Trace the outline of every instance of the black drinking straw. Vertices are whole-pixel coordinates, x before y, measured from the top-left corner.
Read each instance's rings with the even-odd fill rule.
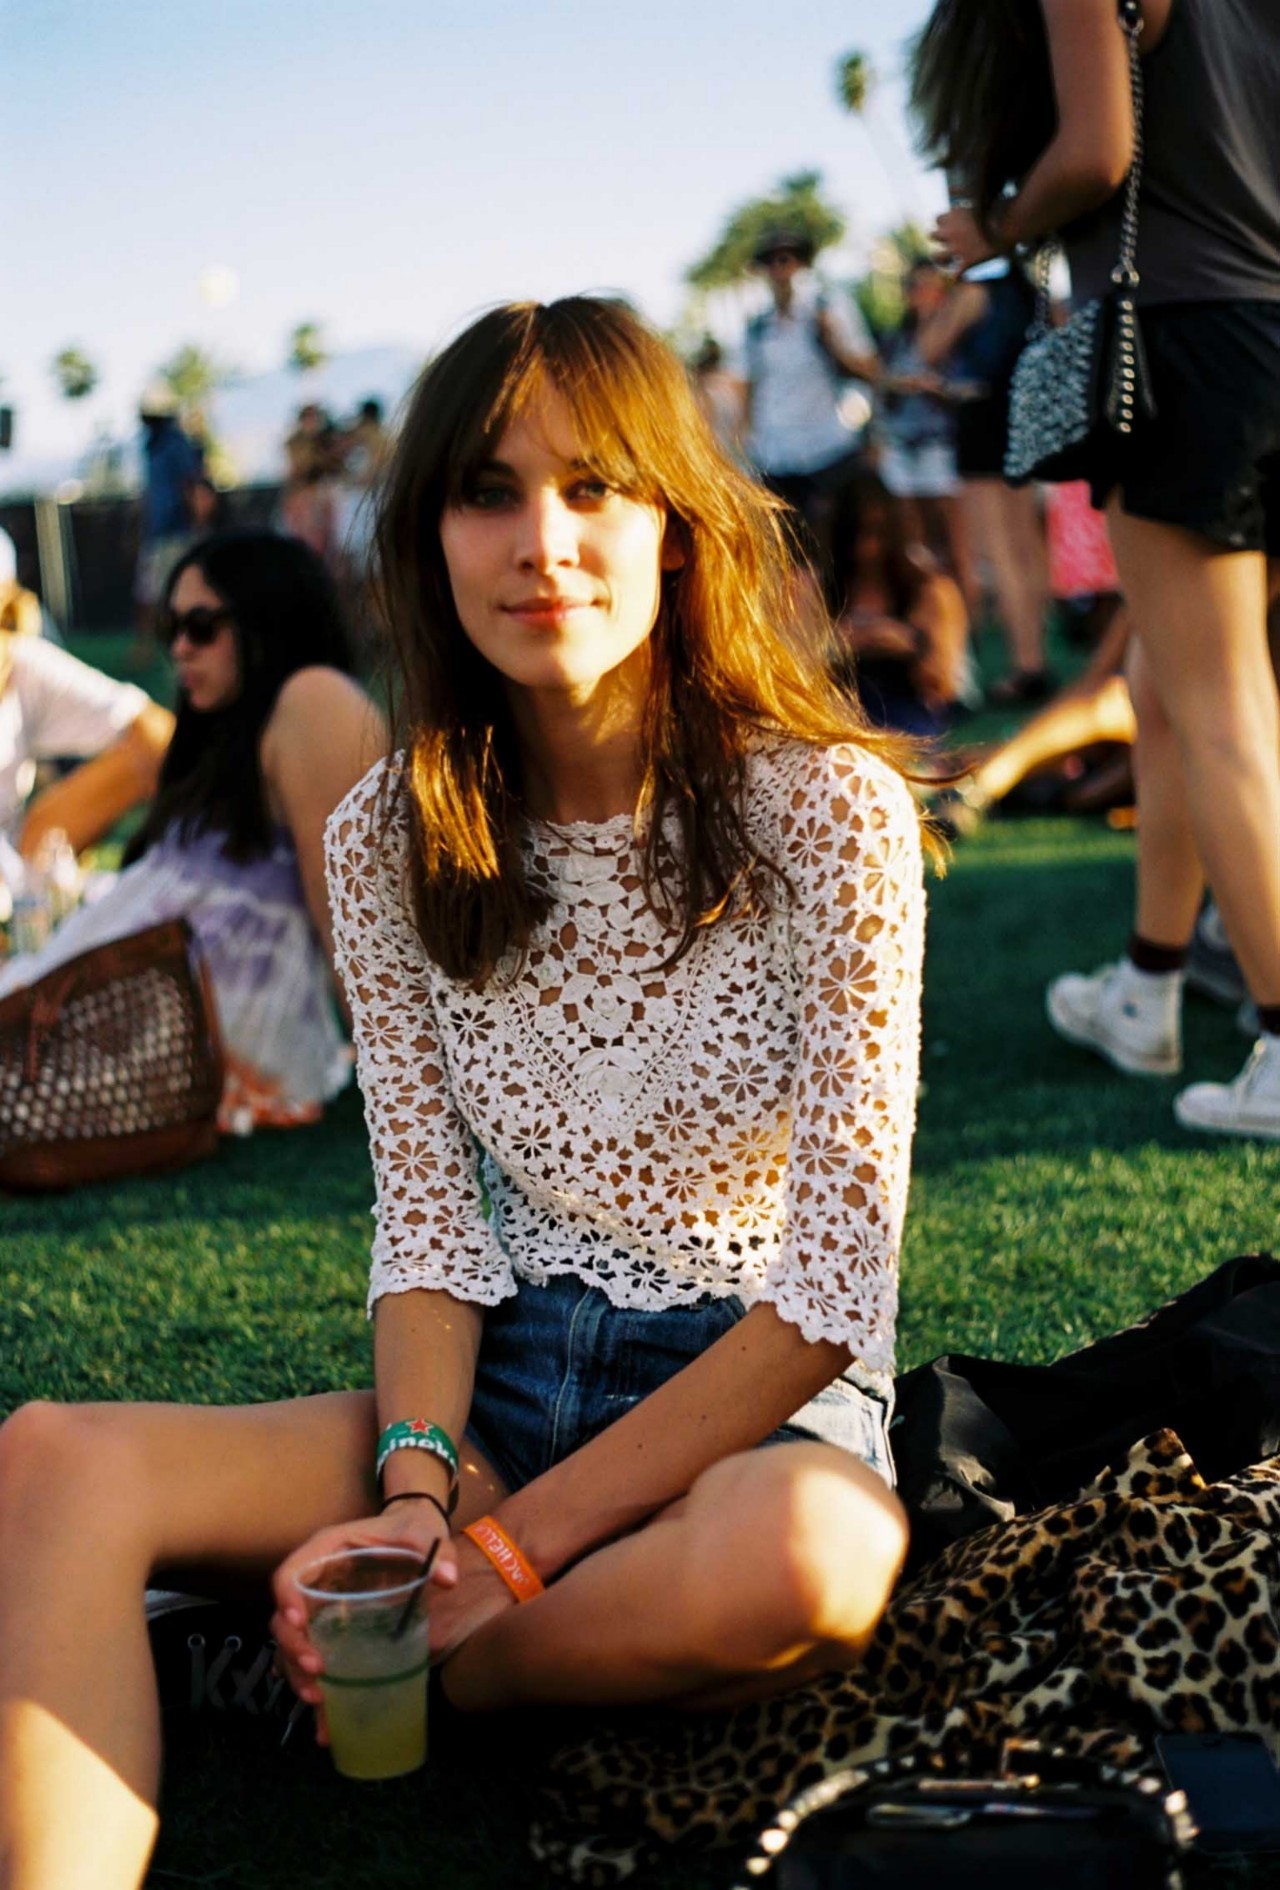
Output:
[[[397,1639],[401,1636],[407,1627],[422,1589],[429,1577],[440,1546],[440,1537],[433,1542],[427,1555],[421,1575],[412,1588],[402,1612],[393,1629],[392,1638]]]

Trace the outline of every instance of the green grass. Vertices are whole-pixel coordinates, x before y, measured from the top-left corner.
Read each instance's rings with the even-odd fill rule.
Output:
[[[1280,1148],[1188,1138],[1171,1121],[1174,1081],[1126,1081],[1052,1037],[1042,1019],[1042,985],[1059,969],[1091,967],[1116,950],[1127,929],[1132,841],[1098,826],[1063,820],[993,824],[959,849],[947,880],[932,887],[920,1129],[902,1282],[901,1365],[954,1349],[1042,1361],[1131,1321],[1235,1253],[1279,1246]],[[0,1273],[0,1411],[33,1396],[259,1398],[367,1382],[370,1355],[363,1306],[371,1184],[357,1101],[348,1094],[317,1128],[226,1143],[215,1160],[181,1175],[37,1202],[5,1201]],[[323,1755],[204,1729],[178,1743],[166,1780],[166,1826],[151,1879],[157,1890],[200,1883],[228,1890],[416,1890],[427,1884],[467,1890],[545,1883],[523,1849],[523,1823],[512,1781],[493,1765],[504,1736],[488,1734],[465,1756],[438,1745],[426,1779],[372,1788],[336,1782]],[[1188,1068],[1195,1076],[1229,1076],[1246,1050],[1226,1013],[1191,1003],[1187,1021]],[[661,1882],[697,1890],[726,1881],[722,1873],[680,1869]],[[511,1741],[518,1765],[528,1734]]]

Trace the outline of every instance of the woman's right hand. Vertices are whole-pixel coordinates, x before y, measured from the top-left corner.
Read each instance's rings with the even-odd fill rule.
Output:
[[[309,1640],[306,1606],[296,1584],[306,1567],[324,1557],[363,1547],[408,1549],[426,1557],[436,1542],[440,1544],[430,1581],[448,1589],[457,1582],[457,1561],[445,1520],[432,1502],[405,1497],[373,1518],[323,1528],[302,1544],[277,1569],[272,1580],[276,1608],[271,1624],[279,1666],[298,1697],[316,1708],[317,1740],[327,1744],[318,1678],[324,1663]]]

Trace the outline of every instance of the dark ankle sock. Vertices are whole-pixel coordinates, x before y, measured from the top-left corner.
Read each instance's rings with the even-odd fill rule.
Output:
[[[1257,1009],[1260,1030],[1264,1034],[1274,1036],[1280,1036],[1280,1005],[1270,1006],[1260,1006]]]
[[[1130,938],[1127,948],[1127,955],[1131,963],[1139,970],[1158,974],[1176,972],[1185,969],[1189,953],[1189,946],[1172,947],[1155,943],[1135,933]]]

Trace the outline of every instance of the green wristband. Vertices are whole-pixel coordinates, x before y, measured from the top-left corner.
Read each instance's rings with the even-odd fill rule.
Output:
[[[376,1455],[375,1477],[379,1482],[386,1464],[392,1453],[402,1449],[420,1449],[432,1454],[445,1464],[449,1472],[451,1494],[457,1488],[459,1470],[457,1451],[452,1441],[442,1428],[423,1419],[415,1419],[391,1424],[385,1428],[379,1439]]]

